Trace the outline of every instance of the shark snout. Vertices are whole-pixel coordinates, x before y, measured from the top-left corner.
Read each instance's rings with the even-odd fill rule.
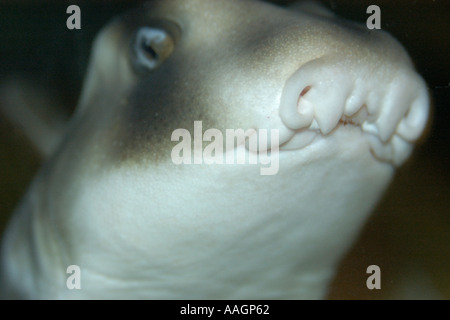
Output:
[[[424,130],[427,122],[429,110],[429,97],[425,83],[417,73],[411,68],[398,68],[390,66],[377,69],[376,65],[349,62],[344,58],[332,58],[324,57],[310,61],[303,65],[290,76],[284,87],[280,103],[280,117],[285,126],[301,135],[303,142],[316,135],[328,136],[340,127],[349,125],[358,126],[369,141],[371,151],[376,158],[383,161],[390,162],[397,166],[401,165],[411,153],[414,141],[418,139]]]

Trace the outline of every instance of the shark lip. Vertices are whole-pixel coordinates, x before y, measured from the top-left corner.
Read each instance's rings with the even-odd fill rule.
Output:
[[[290,150],[292,151],[297,150],[304,148],[312,143],[316,138],[321,133],[316,131],[318,130],[298,130],[293,133],[293,135],[286,141],[284,141],[280,143],[279,150],[287,151]]]
[[[291,136],[286,140],[280,142],[279,147],[279,151],[293,151],[303,149],[312,144],[319,138],[326,138],[334,134],[336,131],[341,129],[358,128],[358,132],[366,138],[370,147],[370,151],[375,158],[380,161],[390,163],[396,166],[400,166],[411,154],[413,147],[413,143],[404,139],[396,134],[386,141],[381,139],[377,131],[373,130],[371,123],[358,117],[354,118],[343,116],[338,122],[331,132],[323,135],[318,124],[314,120],[310,127],[293,131]]]

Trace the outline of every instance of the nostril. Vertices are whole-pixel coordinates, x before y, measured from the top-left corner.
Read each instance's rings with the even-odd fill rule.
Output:
[[[312,106],[309,105],[308,102],[303,99],[302,98],[311,90],[312,86],[306,86],[301,92],[298,97],[297,104],[297,110],[298,114],[305,116],[306,116],[310,113]]]
[[[303,65],[290,76],[285,85],[281,96],[279,113],[282,120],[285,125],[292,130],[296,130],[309,127],[314,120],[317,91],[322,92],[319,87],[322,80],[331,77],[327,74],[327,69],[325,63],[322,59],[318,59],[309,62]]]
[[[299,96],[299,99],[305,95],[310,91],[311,87],[312,86],[308,86],[306,87],[302,90],[302,91]]]
[[[303,106],[305,102],[302,98],[311,90],[312,86],[306,86],[301,92],[298,97],[297,104],[297,112],[300,114],[305,114],[308,112],[305,112],[305,107]]]
[[[299,68],[287,81],[282,94],[280,104],[280,116],[285,125],[290,129],[297,130],[310,127],[314,122],[315,129],[320,129],[321,133],[325,135],[330,133],[337,125],[343,114],[346,101],[350,95],[353,88],[353,78],[341,64],[329,62],[326,58],[321,58],[309,62]]]

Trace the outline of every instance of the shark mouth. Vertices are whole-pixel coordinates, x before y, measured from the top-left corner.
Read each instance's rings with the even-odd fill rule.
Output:
[[[414,142],[420,137],[424,130],[427,122],[429,110],[429,100],[428,91],[424,82],[417,73],[410,68],[397,68],[391,71],[386,67],[381,67],[375,72],[370,72],[368,67],[355,68],[347,65],[338,63],[331,64],[317,59],[302,66],[288,79],[283,90],[280,103],[280,116],[285,126],[290,129],[291,134],[284,135],[280,144],[280,150],[298,149],[307,146],[319,135],[326,136],[332,134],[338,127],[347,125],[358,126],[367,138],[373,155],[379,160],[392,163],[396,166],[400,166],[409,156],[412,150]]]

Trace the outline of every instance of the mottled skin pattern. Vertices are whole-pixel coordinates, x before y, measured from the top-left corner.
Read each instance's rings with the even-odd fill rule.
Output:
[[[4,297],[39,298],[323,298],[337,264],[387,186],[394,172],[394,165],[400,165],[409,155],[413,141],[421,135],[427,116],[426,90],[402,47],[385,32],[370,32],[364,27],[343,21],[329,13],[286,9],[257,1],[181,0],[151,2],[113,21],[97,38],[83,92],[76,112],[58,149],[38,174],[6,232],[2,250],[1,290]],[[192,129],[196,120],[202,120],[204,128],[280,129],[280,170],[275,176],[261,176],[257,165],[174,165],[171,160],[171,133],[178,128]],[[163,29],[173,41],[175,47],[154,70],[136,67],[133,42],[139,29],[144,26]],[[82,269],[81,290],[69,290],[66,286],[66,267],[75,264]],[[314,104],[314,119],[306,125],[296,116],[299,97]],[[314,141],[282,149],[293,137],[306,131],[314,134]],[[350,101],[358,104],[358,108],[350,110]],[[311,90],[302,96],[308,85]]]

